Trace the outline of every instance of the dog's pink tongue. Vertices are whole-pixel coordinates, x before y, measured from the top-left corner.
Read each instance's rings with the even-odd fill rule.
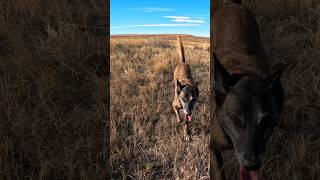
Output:
[[[192,120],[192,116],[190,115],[186,115],[186,119],[187,121],[191,121]]]
[[[251,180],[250,172],[249,172],[242,167],[240,167],[240,180]]]
[[[260,180],[259,173],[259,171],[250,171],[251,179],[254,180]]]
[[[250,172],[245,169],[242,167],[240,167],[240,180],[260,180],[259,175],[259,171],[250,171]]]

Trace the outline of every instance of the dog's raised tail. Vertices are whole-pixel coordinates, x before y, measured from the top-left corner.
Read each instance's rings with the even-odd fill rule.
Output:
[[[242,3],[241,0],[229,0],[229,2],[238,3],[236,4],[241,4]]]
[[[180,36],[177,36],[178,46],[179,55],[180,59],[181,60],[179,61],[184,63],[185,61],[185,57],[184,48],[182,42],[179,37]]]
[[[226,3],[233,3],[242,4],[242,0],[215,0],[214,2],[216,3],[213,5],[217,6],[214,8],[217,8],[221,6]]]

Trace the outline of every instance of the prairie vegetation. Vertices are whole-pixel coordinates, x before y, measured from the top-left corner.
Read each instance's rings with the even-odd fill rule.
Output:
[[[111,151],[110,155],[113,178],[118,179],[173,179],[177,178],[182,179],[209,179],[208,162],[208,156],[209,88],[209,38],[199,38],[185,35],[181,36],[185,48],[186,58],[186,62],[190,64],[194,79],[199,82],[200,97],[194,111],[194,119],[191,125],[193,141],[189,143],[183,141],[183,137],[182,126],[176,126],[175,121],[175,116],[172,109],[172,103],[174,91],[173,76],[173,70],[179,59],[176,40],[176,36],[172,35],[150,36],[134,36],[111,36],[111,132]]]
[[[103,31],[99,27],[103,26],[107,15],[104,10],[104,4],[100,1],[91,0],[79,1],[16,0],[10,1],[0,1],[0,148],[0,179],[13,179],[17,180],[24,179],[105,179],[107,172],[105,167],[104,147],[102,143],[106,142],[103,133],[105,126],[105,118],[99,104],[102,98],[99,92],[99,85],[95,70],[95,65],[103,51]]]

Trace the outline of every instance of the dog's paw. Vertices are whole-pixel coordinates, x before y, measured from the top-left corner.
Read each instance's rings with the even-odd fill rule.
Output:
[[[191,142],[191,136],[189,135],[185,135],[184,138],[185,141],[190,142]]]
[[[183,121],[179,118],[176,119],[176,124],[179,124]]]

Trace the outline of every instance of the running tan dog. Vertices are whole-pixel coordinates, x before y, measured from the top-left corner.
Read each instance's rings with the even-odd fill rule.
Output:
[[[211,102],[215,102],[216,107],[211,106],[211,113],[210,156],[210,169],[211,179],[220,180],[225,179],[221,151],[235,149],[235,153],[240,165],[240,173],[239,175],[241,180],[256,180],[260,179],[259,170],[262,164],[265,151],[266,145],[279,119],[283,101],[283,92],[280,79],[284,66],[280,65],[272,73],[270,59],[261,43],[258,25],[254,17],[248,9],[241,5],[241,1],[237,0],[225,4],[222,8],[217,10],[212,19],[215,20],[213,36],[214,34],[213,60],[210,64],[214,66],[211,73],[211,84],[215,86],[211,90]]]
[[[186,141],[190,141],[189,123],[192,119],[192,111],[195,104],[197,100],[199,93],[199,91],[197,85],[194,80],[192,76],[190,66],[185,62],[185,58],[183,45],[179,37],[177,37],[178,44],[179,48],[180,61],[178,65],[176,67],[174,71],[174,76],[175,92],[174,99],[172,105],[173,105],[173,109],[176,115],[176,120],[177,124],[181,122],[181,119],[179,115],[179,110],[182,109],[184,113],[185,117],[184,133],[184,137]]]

